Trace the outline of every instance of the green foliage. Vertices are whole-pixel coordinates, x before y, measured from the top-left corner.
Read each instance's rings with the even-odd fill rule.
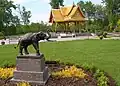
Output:
[[[120,32],[120,27],[116,27],[114,31],[115,32]]]
[[[120,26],[120,18],[117,22],[117,25]]]
[[[16,30],[16,34],[24,34],[30,32],[37,32],[42,31],[46,32],[48,29],[51,30],[51,27],[43,22],[42,21],[39,23],[32,23],[29,25],[23,25],[17,26]]]
[[[12,25],[8,27],[5,29],[5,35],[15,35],[16,33],[16,26]]]
[[[97,79],[97,86],[108,86],[108,84],[107,84],[109,80],[108,79],[106,75],[105,76],[104,72],[92,65],[87,64],[83,64],[82,67],[86,70],[92,72],[94,77]]]
[[[79,5],[84,13],[84,14],[87,13],[88,20],[89,19],[91,19],[94,15],[95,9],[94,5],[91,1],[87,1],[85,2],[81,1],[76,4]]]
[[[101,30],[101,26],[99,26],[95,24],[90,24],[87,26],[87,30],[88,28],[90,32],[94,32],[95,33]]]
[[[31,12],[26,10],[27,9],[23,6],[21,10],[20,5],[15,5],[14,6],[13,1],[9,0],[0,0],[0,32],[3,31],[6,33],[3,35],[15,35],[17,32],[18,34],[17,29],[19,26],[19,29],[22,23],[26,25],[30,23],[29,17],[30,19],[31,15]],[[17,11],[20,15],[21,19],[18,18],[18,16],[14,14],[13,16],[13,8],[16,12],[17,8],[19,10]],[[28,32],[25,30],[23,30],[23,32]],[[20,22],[21,20],[22,22],[23,23]]]
[[[11,62],[7,61],[4,61],[1,65],[2,68],[8,68],[16,66]]]
[[[108,86],[108,84],[107,84],[109,80],[105,75],[103,71],[101,71],[98,69],[97,69],[95,74],[94,75],[94,76],[97,80],[97,85],[100,86]]]
[[[77,3],[81,8],[84,13],[88,19],[88,22],[92,22],[90,21],[93,20],[95,21],[91,23],[88,23],[88,26],[90,26],[90,28],[92,27],[91,24],[96,25],[101,27],[102,28],[98,28],[102,31],[110,31],[110,32],[114,31],[115,27],[117,24],[117,22],[120,16],[119,15],[119,10],[120,12],[119,7],[120,0],[102,0],[105,5],[106,6],[100,5],[96,5],[94,4],[90,1],[85,1],[87,2],[80,1]],[[116,31],[119,31],[119,28],[117,28]],[[94,31],[94,28],[93,28],[90,30]],[[107,26],[109,28],[104,28]]]
[[[53,9],[57,9],[61,6],[63,6],[63,4],[64,0],[50,0],[50,4]]]
[[[108,18],[109,24],[112,26],[112,29],[113,29],[114,26],[116,26],[116,24],[119,18],[119,4],[120,4],[120,0],[103,0],[103,2],[105,4],[105,7],[106,7],[106,13]],[[111,24],[112,24],[112,25]],[[111,29],[111,28],[110,28]],[[112,30],[113,31],[113,30]]]
[[[4,39],[5,38],[3,32],[0,32],[0,39]]]
[[[21,9],[20,5],[17,5],[18,11],[20,15],[22,22],[24,25],[28,25],[30,22],[29,18],[31,18],[31,11],[27,11],[25,7],[23,6]]]
[[[84,69],[93,73],[95,73],[97,69],[95,66],[87,64],[88,63],[84,63],[82,66]]]
[[[10,26],[13,21],[12,19],[15,18],[12,14],[12,8],[15,9],[16,7],[13,3],[12,1],[4,0],[0,0],[0,31],[4,31],[4,27],[5,28],[9,25]]]
[[[107,16],[105,14],[105,10],[103,6],[101,5],[96,5],[91,2],[92,1],[87,1],[85,2],[81,1],[77,3],[81,8],[84,13],[88,19],[86,26],[86,30],[88,31],[89,29],[90,32],[94,32],[95,33],[99,31],[102,31],[104,26],[105,26],[106,22],[105,24],[106,20],[104,17]]]
[[[117,26],[114,31],[116,32],[120,32],[120,18],[117,22]]]

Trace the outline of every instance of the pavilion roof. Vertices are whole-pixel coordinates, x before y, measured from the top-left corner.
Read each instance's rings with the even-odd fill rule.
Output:
[[[50,15],[49,21],[50,23],[59,22],[64,22],[77,21],[85,21],[85,16],[79,6],[72,5],[72,6],[59,7],[61,8],[59,9],[52,9]]]

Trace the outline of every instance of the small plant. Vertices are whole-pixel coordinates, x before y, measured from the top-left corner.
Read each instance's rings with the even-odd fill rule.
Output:
[[[108,86],[107,82],[108,84],[108,79],[105,75],[104,72],[103,72],[98,69],[97,71],[96,69],[96,74],[95,72],[94,76],[97,80],[97,85],[100,86]]]
[[[97,86],[108,86],[108,84],[107,84],[109,80],[107,77],[108,76],[105,76],[104,72],[92,65],[84,64],[81,66],[86,70],[92,72],[94,77],[97,81]]]
[[[0,66],[3,68],[8,68],[15,67],[14,63],[8,61],[4,61]]]
[[[31,85],[27,82],[21,82],[16,84],[18,85],[16,86],[29,86]]]
[[[65,69],[64,69],[61,71],[52,73],[53,76],[57,76],[66,77],[73,77],[84,78],[87,74],[86,75],[82,69],[78,69],[78,68],[74,66],[69,66],[71,67],[66,66]]]
[[[89,72],[95,73],[97,69],[95,66],[91,65],[89,65],[85,63],[85,64],[82,65],[82,67],[87,71],[91,71]]]

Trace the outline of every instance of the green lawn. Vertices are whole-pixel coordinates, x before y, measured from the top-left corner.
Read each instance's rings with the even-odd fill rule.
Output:
[[[49,60],[59,60],[63,62],[69,62],[79,64],[83,64],[85,63],[94,65],[99,68],[109,73],[119,84],[120,86],[120,40],[78,40],[80,41],[63,42],[53,42],[41,43],[40,45],[40,49],[42,53],[44,53],[46,59]],[[13,49],[14,45],[7,45],[5,46],[0,46],[0,64],[5,63],[3,62],[8,62],[15,63],[15,60],[18,50]],[[34,51],[33,47],[30,47],[30,52],[34,52]]]

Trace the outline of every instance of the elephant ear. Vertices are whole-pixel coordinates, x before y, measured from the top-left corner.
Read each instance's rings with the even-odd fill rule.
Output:
[[[42,39],[44,37],[44,33],[42,32],[38,32],[36,36],[37,39]]]
[[[37,38],[38,37],[42,36],[43,32],[38,32],[37,34]]]

